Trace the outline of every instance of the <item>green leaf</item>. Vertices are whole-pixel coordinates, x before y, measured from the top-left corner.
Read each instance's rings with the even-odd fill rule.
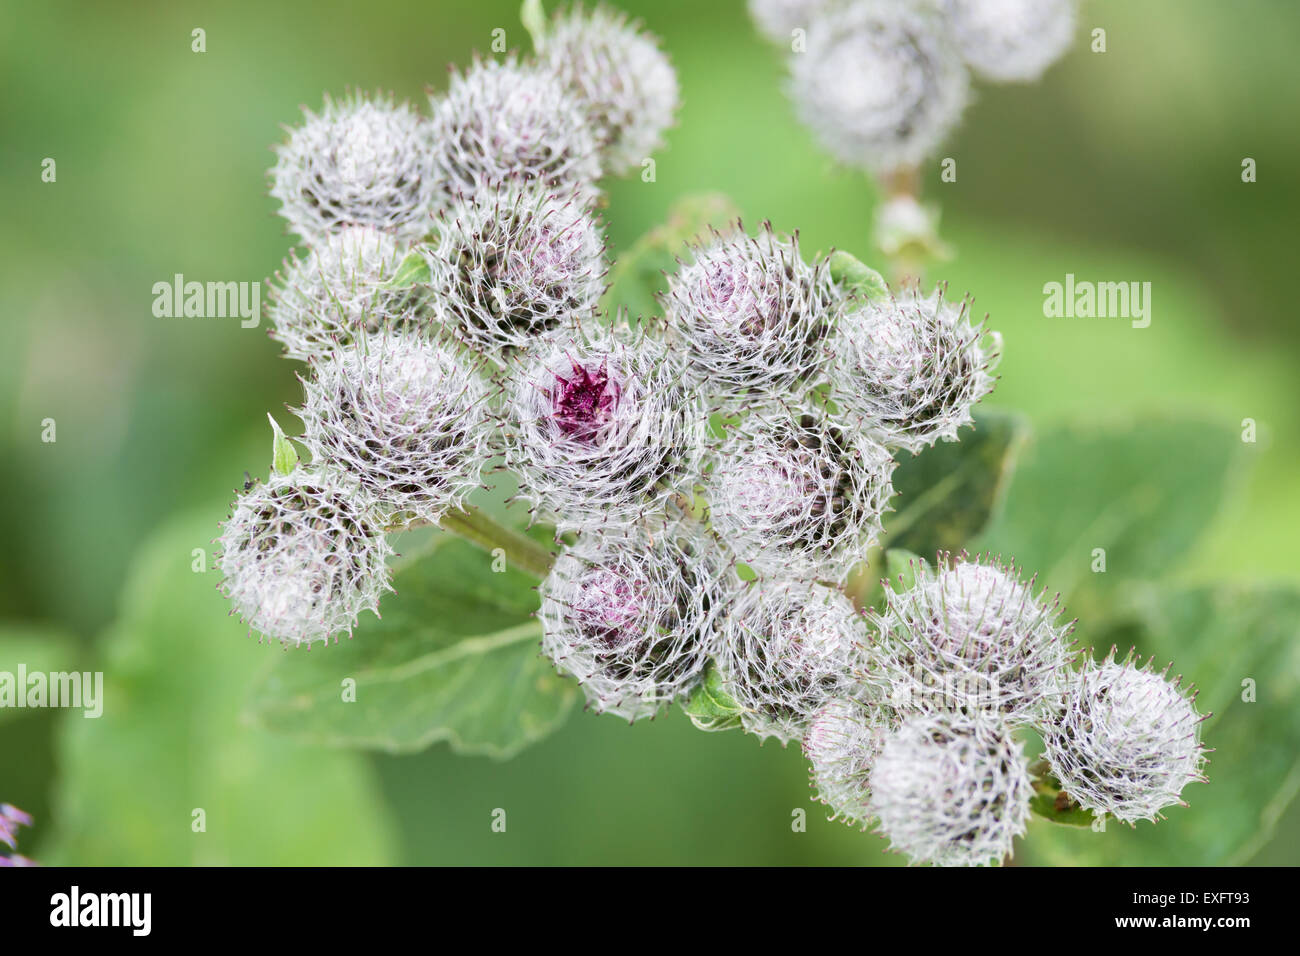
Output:
[[[444,739],[456,752],[506,758],[549,734],[566,719],[579,692],[576,683],[558,676],[552,664],[539,654],[540,624],[533,618],[538,602],[533,579],[518,569],[502,567],[493,556],[450,534],[433,535],[426,552],[407,561],[394,576],[395,593],[384,600],[381,620],[365,618],[350,640],[311,651],[283,655],[257,685],[249,712],[262,726],[308,741],[397,752],[417,751]],[[355,681],[355,701],[345,700],[345,681]]]
[[[273,451],[272,468],[275,473],[286,476],[293,472],[298,462],[299,457],[295,447],[285,435],[273,417],[268,412],[268,418],[273,429]]]
[[[1117,425],[1065,425],[1043,433],[1026,446],[1008,491],[1006,505],[976,543],[978,548],[1011,557],[1030,572],[1038,572],[1042,584],[1069,597],[1071,612],[1088,621],[1106,612],[1105,594],[1114,584],[1159,579],[1167,575],[1213,521],[1238,473],[1242,446],[1236,426],[1195,421],[1158,419]],[[1100,557],[1104,557],[1105,572],[1094,572]]]
[[[542,0],[524,0],[521,9],[520,17],[524,26],[529,33],[533,43],[535,52],[539,53],[543,50],[547,33],[547,20]]]
[[[1083,808],[1067,794],[1062,792],[1058,780],[1048,770],[1046,761],[1040,760],[1030,770],[1036,775],[1033,781],[1034,795],[1030,801],[1030,808],[1033,813],[1054,823],[1066,826],[1092,828],[1096,819],[1092,812]]]
[[[927,565],[925,560],[912,552],[901,549],[888,549],[885,554],[884,563],[885,577],[896,592],[900,593],[909,589],[915,585],[917,577]]]
[[[682,705],[682,709],[698,729],[708,732],[724,731],[741,727],[740,716],[742,709],[723,688],[722,679],[714,663],[710,662],[701,683],[694,692]]]
[[[848,292],[865,301],[875,301],[889,298],[890,293],[886,281],[880,273],[867,266],[851,254],[841,250],[836,250],[828,258],[828,267],[832,280],[844,288]]]
[[[390,288],[400,289],[411,288],[428,284],[431,280],[431,272],[427,258],[420,250],[416,249],[408,253],[399,265],[392,278],[385,285]]]
[[[975,428],[962,431],[960,442],[941,442],[914,457],[901,460],[893,477],[896,511],[884,522],[890,548],[909,551],[930,558],[939,550],[958,551],[987,524],[998,507],[1028,429],[1024,419],[1017,414],[985,408],[975,414]]]
[[[15,693],[23,693],[26,689],[18,682],[17,675],[21,665],[26,674],[65,672],[73,669],[76,658],[76,641],[71,635],[52,627],[22,622],[0,623],[0,672],[13,675]],[[29,713],[26,709],[0,705],[0,722]]]
[[[703,238],[711,225],[723,231],[738,218],[739,212],[730,199],[720,194],[705,194],[681,198],[670,208],[667,220],[645,234],[620,256],[611,272],[610,287],[605,296],[605,307],[612,313],[623,307],[633,316],[650,316],[658,313],[657,295],[667,289],[665,274],[677,270],[677,257],[684,253],[686,242]]]
[[[1030,833],[1025,843],[1027,862],[1081,865],[1234,865],[1248,863],[1272,836],[1276,825],[1300,789],[1300,642],[1296,642],[1296,622],[1300,620],[1300,591],[1292,587],[1197,587],[1168,592],[1147,585],[1136,590],[1107,628],[1096,628],[1093,635],[1102,646],[1135,644],[1143,655],[1154,655],[1158,666],[1173,660],[1171,675],[1181,674],[1198,685],[1197,710],[1214,714],[1202,724],[1204,745],[1213,749],[1206,771],[1208,784],[1189,784],[1182,796],[1191,806],[1167,808],[1165,820],[1155,824],[1142,822],[1133,829],[1108,820],[1105,833],[1077,833],[1055,829]]]
[[[92,666],[104,672],[103,715],[93,720],[71,711],[60,722],[56,744],[60,770],[52,815],[57,831],[53,848],[41,852],[41,862],[59,865],[379,865],[393,861],[394,842],[378,786],[369,764],[357,755],[308,747],[241,724],[240,712],[251,682],[269,658],[285,653],[252,639],[214,586],[214,576],[191,571],[192,548],[206,545],[216,527],[216,514],[207,512],[169,523],[152,538],[132,564],[117,620],[99,645],[104,658]],[[195,810],[203,810],[205,830],[195,832]]]

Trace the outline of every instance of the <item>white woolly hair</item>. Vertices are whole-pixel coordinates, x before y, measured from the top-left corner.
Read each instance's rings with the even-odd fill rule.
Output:
[[[366,226],[347,226],[326,235],[302,257],[290,256],[271,284],[269,316],[273,329],[271,336],[283,344],[287,357],[304,361],[327,358],[335,349],[351,343],[356,335],[404,322],[416,306],[409,294],[385,286],[395,276],[406,248],[388,233]]]
[[[1034,579],[1022,584],[1014,564],[1004,566],[994,559],[939,554],[940,570],[921,569],[913,586],[901,592],[887,586],[885,613],[871,613],[877,641],[873,654],[893,706],[926,712],[988,712],[1014,723],[1034,721],[1060,703],[1074,650],[1068,640],[1073,624],[1060,622],[1059,598],[1033,592]]]
[[[556,73],[577,97],[600,144],[604,172],[621,176],[639,168],[663,143],[664,132],[673,124],[680,97],[675,71],[654,37],[643,31],[639,22],[629,22],[624,14],[599,4],[588,14],[579,3],[554,16],[541,51],[541,61]]]
[[[889,453],[869,436],[849,430],[821,411],[778,408],[752,413],[731,429],[715,454],[707,489],[712,525],[741,560],[757,572],[811,577],[832,582],[841,582],[879,540],[883,530],[881,521],[893,492],[892,475],[895,464]]]
[[[701,471],[708,417],[700,400],[682,385],[680,371],[661,341],[641,326],[633,331],[620,321],[613,326],[598,321],[558,330],[528,352],[513,370],[507,389],[510,423],[506,437],[507,464],[520,476],[521,494],[565,529],[582,530],[621,526],[645,516],[660,515],[671,498],[691,491]]]
[[[813,22],[822,18],[846,0],[748,0],[748,9],[751,17],[760,33],[774,44],[788,47],[792,42],[794,29],[802,29],[806,32]]]
[[[967,64],[981,77],[994,82],[1030,82],[1038,79],[1044,71],[1065,53],[1074,38],[1078,0],[943,0],[943,9],[956,43]]]
[[[811,717],[802,741],[803,752],[810,762],[810,784],[815,792],[815,798],[831,810],[830,819],[865,828],[872,821],[870,779],[872,767],[891,729],[897,722],[891,711],[853,698],[843,697],[828,701]]]
[[[1129,823],[1163,818],[1161,810],[1175,804],[1186,805],[1180,796],[1187,783],[1204,781],[1205,752],[1200,741],[1200,724],[1204,718],[1197,713],[1194,700],[1181,686],[1181,678],[1172,680],[1150,669],[1150,661],[1138,668],[1130,657],[1116,662],[1114,648],[1101,664],[1089,659],[1073,677],[1061,712],[1042,728],[1046,758],[1063,791],[1085,808]]]
[[[481,189],[498,186],[513,178],[533,180],[561,193],[580,191],[592,196],[601,172],[597,140],[577,99],[551,71],[519,62],[513,55],[501,61],[476,59],[466,72],[453,71],[446,97],[433,99],[432,137],[435,167],[445,202],[460,196],[471,196]]]
[[[469,346],[502,365],[514,350],[532,346],[542,334],[574,320],[594,319],[605,288],[604,238],[599,224],[580,195],[557,196],[537,184],[511,179],[498,188],[480,191],[472,197],[454,202],[438,219],[438,241],[423,250],[429,264],[434,301],[449,329]]]
[[[991,371],[999,357],[996,335],[987,342],[983,326],[970,323],[968,299],[956,304],[946,301],[942,287],[926,297],[909,290],[886,301],[867,302],[846,310],[835,333],[827,375],[831,384],[831,397],[847,421],[869,432],[888,447],[915,453],[939,440],[956,441],[959,428],[972,423],[972,408],[996,385]]]
[[[305,382],[305,402],[297,413],[305,425],[304,441],[316,460],[352,475],[392,523],[437,522],[448,509],[458,506],[479,484],[498,427],[491,417],[488,386],[469,359],[449,346],[408,333],[386,332],[367,337],[315,366],[315,376]]]
[[[1004,726],[984,719],[973,720],[955,715],[916,715],[885,739],[870,775],[871,810],[878,821],[878,830],[891,841],[892,848],[907,855],[912,862],[948,866],[998,865],[1011,854],[1014,838],[1025,832],[1033,789],[1024,752]]]
[[[426,233],[435,189],[427,122],[405,103],[395,104],[390,96],[353,94],[337,101],[327,96],[321,113],[304,110],[304,124],[291,130],[287,142],[276,147],[277,161],[270,174],[272,180],[271,195],[282,202],[280,212],[293,230],[309,243],[317,243],[326,234],[348,225],[370,226],[392,232],[400,238],[412,239]]]
[[[861,0],[812,21],[807,30],[807,51],[790,56],[790,92],[799,115],[825,149],[844,164],[879,172],[916,165],[931,156],[958,122],[968,99],[969,76],[958,51],[954,48],[946,26],[931,5],[910,0]]]
[[[749,584],[732,605],[723,624],[717,662],[724,689],[743,710],[740,717],[743,728],[761,739],[775,736],[783,745],[802,736],[812,716],[832,698],[849,696],[860,690],[858,656],[865,639],[865,620],[843,593],[816,583],[790,579],[760,579]]]
[[[657,714],[669,703],[686,695],[698,684],[717,642],[716,619],[723,614],[733,583],[716,550],[687,527],[671,525],[651,535],[631,527],[618,534],[585,534],[559,557],[542,586],[539,616],[543,625],[542,651],[561,671],[579,680],[590,708],[632,721]]]
[[[839,301],[824,261],[806,264],[800,256],[797,234],[788,238],[776,235],[765,221],[757,237],[746,237],[739,222],[734,235],[714,232],[709,244],[692,248],[693,261],[682,265],[670,279],[664,306],[672,342],[686,355],[688,380],[709,397],[733,401],[746,393],[764,400],[787,393],[797,383],[815,378],[825,361],[824,341],[834,326]]]
[[[215,562],[225,577],[219,588],[231,601],[232,610],[263,636],[299,646],[350,633],[363,609],[378,613],[379,599],[389,588],[386,563],[391,551],[364,494],[346,477],[324,469],[298,469],[286,477],[274,472],[267,482],[257,484],[237,498],[219,539],[221,551]]]

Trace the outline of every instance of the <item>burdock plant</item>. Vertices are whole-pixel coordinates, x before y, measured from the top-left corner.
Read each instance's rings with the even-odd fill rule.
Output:
[[[899,573],[878,589],[872,583],[906,463],[969,434],[975,406],[992,390],[1001,341],[971,316],[969,300],[895,284],[844,251],[813,255],[767,222],[752,232],[716,203],[680,206],[670,222],[610,265],[602,236],[603,178],[639,169],[672,125],[679,92],[672,67],[652,35],[609,8],[568,7],[548,20],[533,1],[523,8],[538,53],[472,60],[422,116],[383,97],[330,101],[290,134],[272,174],[272,193],[308,249],[277,276],[273,330],[289,358],[303,361],[300,448],[276,429],[272,473],[241,491],[221,532],[220,588],[251,630],[281,646],[360,645],[390,666],[420,656],[412,671],[454,666],[422,737],[538,736],[538,710],[561,706],[576,685],[591,710],[635,722],[679,704],[699,727],[798,742],[811,763],[814,792],[838,819],[876,827],[913,861],[946,864],[1001,863],[1032,813],[1129,821],[1154,817],[1202,774],[1198,716],[1190,698],[1162,676],[1126,663],[1078,661],[1057,601],[1008,561],[938,552],[933,565],[892,551],[883,562]],[[960,113],[968,86],[963,60],[1018,41],[973,4],[870,3],[754,4],[774,33],[809,16],[809,55],[795,62],[792,91],[835,154],[877,170],[929,156]],[[630,314],[622,300],[656,263],[676,261],[664,283],[636,301],[658,303],[660,315]],[[367,710],[367,740],[425,710],[385,707],[381,693]],[[1046,9],[1022,19],[1037,51],[1061,33]],[[417,546],[397,569],[394,597],[391,533]],[[1030,764],[1023,734],[1034,727],[1046,744],[1044,760]],[[547,674],[513,650],[522,639],[539,643]],[[489,657],[505,654],[513,664],[488,687]],[[392,600],[398,622],[380,629],[370,621]],[[448,534],[482,548],[488,584],[471,554]],[[1016,59],[1018,75],[1041,70],[1042,56]],[[420,528],[434,528],[432,556],[418,548]],[[489,630],[454,643],[460,626]]]

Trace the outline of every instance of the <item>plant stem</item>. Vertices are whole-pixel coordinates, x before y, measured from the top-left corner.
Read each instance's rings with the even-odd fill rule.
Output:
[[[499,524],[477,508],[471,507],[451,510],[440,520],[439,525],[443,530],[455,534],[490,553],[500,549],[504,554],[509,564],[539,579],[545,578],[549,572],[555,556],[546,548],[531,538]]]

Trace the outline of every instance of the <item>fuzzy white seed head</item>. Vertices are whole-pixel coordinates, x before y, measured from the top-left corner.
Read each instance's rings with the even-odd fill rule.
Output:
[[[554,18],[543,44],[541,61],[558,75],[579,100],[600,145],[604,172],[622,176],[636,169],[663,144],[663,133],[672,125],[680,97],[675,71],[653,37],[641,30],[639,24],[629,22],[624,14],[599,5],[588,14],[579,4]]]
[[[810,720],[802,742],[803,750],[811,765],[810,782],[816,793],[816,799],[832,811],[831,818],[865,827],[871,820],[869,779],[872,767],[891,728],[891,717],[884,711],[851,698],[837,698],[826,703]]]
[[[1025,832],[1033,790],[1025,755],[1005,727],[993,722],[946,715],[918,715],[909,719],[885,740],[870,775],[871,809],[878,820],[880,832],[890,839],[893,848],[907,855],[912,862],[948,866],[998,865],[1011,853],[1014,838]]]
[[[972,423],[972,408],[996,385],[991,371],[999,357],[996,336],[986,336],[983,327],[970,323],[968,300],[955,304],[945,299],[942,288],[925,297],[911,290],[885,301],[863,303],[844,312],[833,340],[827,372],[832,387],[831,396],[848,422],[875,435],[886,446],[915,453],[941,439],[954,442],[961,427]]]
[[[707,419],[702,403],[681,384],[680,372],[661,342],[646,331],[594,322],[557,331],[532,349],[515,368],[507,390],[511,421],[506,443],[507,463],[521,478],[521,493],[565,528],[579,530],[619,526],[662,511],[669,498],[692,487],[701,470]]]
[[[1197,714],[1194,702],[1175,681],[1150,670],[1150,662],[1139,669],[1130,660],[1116,662],[1113,651],[1102,664],[1089,660],[1081,671],[1074,674],[1061,712],[1043,728],[1046,757],[1063,790],[1086,809],[1111,815],[1124,822],[1161,819],[1161,809],[1182,803],[1181,792],[1189,782],[1203,781],[1204,751],[1200,742],[1200,724],[1203,718]]]
[[[774,44],[787,47],[792,43],[794,30],[799,29],[806,31],[813,22],[823,18],[838,5],[839,0],[749,0],[748,9],[751,17],[760,33]]]
[[[862,0],[814,21],[808,28],[806,52],[791,56],[791,94],[800,116],[824,147],[841,162],[879,172],[916,165],[932,155],[959,120],[968,98],[969,76],[942,22],[928,5],[901,0]]]
[[[283,343],[287,357],[307,361],[313,358],[325,358],[337,348],[349,344],[357,333],[371,332],[399,323],[416,306],[409,296],[384,286],[393,278],[403,258],[404,247],[389,234],[371,227],[347,226],[326,235],[302,257],[290,256],[271,284],[269,317],[273,326],[272,337]]]
[[[1033,581],[1022,583],[1013,564],[1005,567],[991,559],[973,560],[963,557],[954,564],[948,555],[940,555],[941,570],[921,572],[914,586],[900,593],[887,587],[885,614],[873,614],[877,645],[872,656],[888,686],[889,701],[897,707],[926,712],[980,712],[998,715],[1012,723],[1035,720],[1061,700],[1073,650],[1067,639],[1073,625],[1059,623],[1059,601],[1033,592]]]
[[[839,303],[824,262],[807,265],[800,256],[797,237],[778,237],[766,222],[757,237],[747,237],[741,230],[729,235],[714,233],[711,243],[693,250],[693,262],[683,265],[670,280],[664,306],[672,340],[686,357],[688,381],[708,396],[732,399],[744,393],[783,395],[799,382],[815,377],[824,362],[824,341],[834,324]]]
[[[416,520],[433,523],[477,487],[497,427],[490,417],[488,386],[470,361],[446,345],[405,333],[383,333],[368,337],[317,365],[315,377],[305,383],[305,403],[298,413],[305,426],[304,440],[315,461],[324,462],[352,476],[395,524]]]
[[[714,551],[683,528],[669,527],[650,536],[636,531],[626,535],[587,534],[559,558],[541,586],[542,649],[560,671],[579,680],[590,707],[631,720],[654,716],[669,703],[689,693],[699,681],[717,641],[714,621],[725,609],[731,584]]]
[[[537,185],[512,180],[499,188],[481,191],[473,197],[456,201],[438,218],[437,242],[426,249],[435,304],[455,336],[501,365],[513,351],[533,345],[541,335],[563,324],[593,318],[605,289],[604,241],[599,223],[579,195],[557,196]]]
[[[299,469],[288,476],[273,473],[268,482],[255,485],[236,500],[219,540],[221,552],[215,561],[225,577],[219,589],[230,599],[234,611],[256,631],[287,644],[307,644],[351,631],[363,609],[377,613],[379,599],[389,587],[386,563],[391,551],[380,528],[373,523],[368,499],[349,479],[330,471]]]
[[[350,225],[371,226],[410,240],[427,232],[431,205],[435,193],[427,122],[406,104],[381,95],[372,98],[356,95],[337,101],[327,98],[320,114],[305,110],[304,123],[291,131],[288,142],[276,148],[277,161],[271,172],[271,195],[283,203],[280,211],[292,230],[314,245],[326,234]]]
[[[513,56],[501,61],[477,59],[465,73],[453,71],[447,96],[433,101],[432,137],[435,167],[444,202],[518,179],[534,181],[563,195],[577,190],[591,196],[601,173],[597,140],[578,101],[553,72],[519,62]]]
[[[1047,68],[1064,54],[1073,39],[1076,24],[1077,0],[943,0],[944,12],[957,45],[967,64],[981,77],[996,82],[1030,82],[1038,79]]]
[[[724,689],[742,709],[741,722],[745,730],[762,738],[775,737],[784,744],[801,737],[814,713],[833,698],[852,695],[860,689],[857,656],[865,638],[865,621],[843,593],[815,583],[786,579],[761,579],[748,585],[734,602],[723,625],[717,662]]]
[[[883,447],[866,435],[853,433],[822,413],[780,410],[769,416],[751,415],[732,429],[716,453],[708,488],[712,525],[740,559],[761,574],[804,575],[823,580],[841,581],[878,541],[882,532],[882,518],[892,493],[894,461]]]

